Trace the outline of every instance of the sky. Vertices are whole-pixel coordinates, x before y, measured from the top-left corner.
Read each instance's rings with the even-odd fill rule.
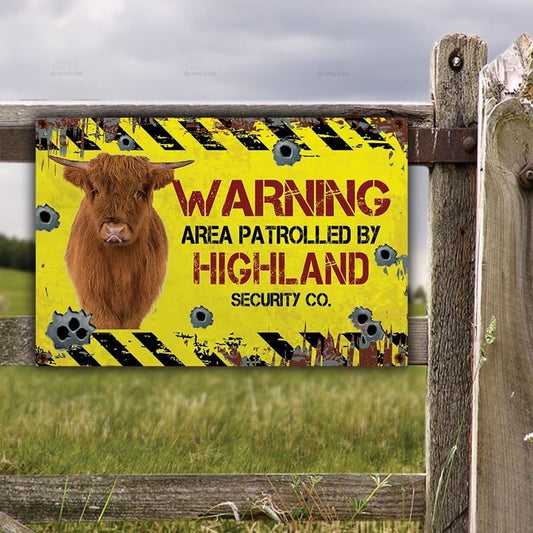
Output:
[[[523,32],[533,33],[533,2],[529,0],[415,0],[368,2],[333,0],[326,2],[272,0],[263,2],[236,0],[76,0],[2,0],[0,6],[0,100],[73,100],[207,102],[346,102],[391,101],[429,102],[429,62],[433,43],[448,32],[476,33],[488,43],[490,60],[503,51]],[[33,234],[33,168],[32,164],[0,164],[0,233],[28,239]],[[427,197],[427,171],[410,166],[410,275],[414,285],[426,283]]]

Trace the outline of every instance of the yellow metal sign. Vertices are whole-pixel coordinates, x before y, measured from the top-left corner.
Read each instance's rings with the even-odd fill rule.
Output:
[[[407,121],[402,118],[301,118],[297,119],[193,118],[93,118],[37,120],[36,242],[37,246],[36,335],[38,362],[51,365],[226,366],[399,366],[407,364]]]

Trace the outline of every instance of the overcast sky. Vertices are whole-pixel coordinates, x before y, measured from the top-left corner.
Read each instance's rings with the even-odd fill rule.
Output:
[[[358,2],[353,0],[304,1],[184,0],[1,0],[0,11],[0,99],[93,100],[206,102],[391,101],[429,101],[429,60],[433,44],[443,34],[455,32],[476,33],[489,44],[489,60],[504,50],[523,32],[533,33],[533,0],[418,0]],[[28,164],[0,164],[0,233],[29,238],[33,231],[33,166]],[[411,274],[415,285],[424,281],[427,182],[422,171],[411,171],[410,210]]]

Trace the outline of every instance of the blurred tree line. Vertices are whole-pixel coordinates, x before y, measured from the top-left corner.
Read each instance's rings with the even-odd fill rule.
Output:
[[[35,245],[33,241],[7,237],[4,235],[0,234],[0,267],[3,267],[29,271],[34,271],[35,267]]]

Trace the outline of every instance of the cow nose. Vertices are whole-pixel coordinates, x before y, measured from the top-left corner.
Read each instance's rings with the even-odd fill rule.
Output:
[[[124,226],[123,225],[113,224],[107,224],[105,225],[106,233],[109,235],[115,235],[119,236],[123,231],[124,230]]]

